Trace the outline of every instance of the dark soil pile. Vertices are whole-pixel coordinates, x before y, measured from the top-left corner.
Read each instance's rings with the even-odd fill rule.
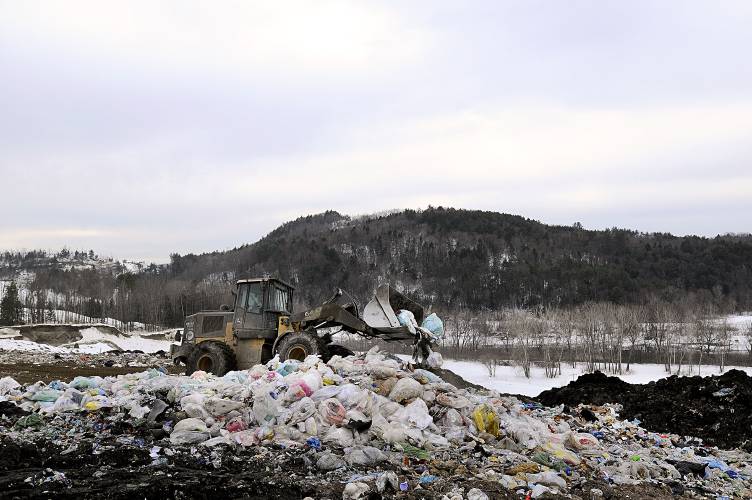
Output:
[[[640,420],[642,426],[655,432],[666,432],[702,438],[706,444],[726,448],[739,447],[748,451],[752,450],[752,378],[742,371],[732,370],[720,376],[698,377],[683,377],[673,376],[643,385],[626,383],[616,377],[611,377],[598,372],[581,376],[566,386],[542,392],[536,399],[545,406],[588,404],[618,403],[622,405],[621,418]]]

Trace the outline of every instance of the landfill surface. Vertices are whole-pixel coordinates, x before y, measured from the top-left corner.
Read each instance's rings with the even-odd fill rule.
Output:
[[[549,407],[473,387],[459,388],[435,374],[374,349],[348,358],[334,357],[326,363],[312,355],[303,362],[278,360],[218,377],[200,371],[188,376],[167,374],[164,368],[106,377],[80,375],[70,380],[21,384],[11,377],[0,378],[0,498],[203,498],[220,496],[231,498],[434,498],[482,500],[488,498],[581,498],[752,497],[752,456],[743,450],[723,450],[705,445],[701,440],[648,431],[635,421],[621,420],[618,405]]]
[[[542,392],[536,399],[544,405],[553,406],[561,404],[572,405],[583,403],[595,404],[616,403],[621,405],[620,415],[625,418],[639,420],[644,428],[656,431],[680,433],[702,438],[705,444],[726,448],[740,448],[752,452],[752,377],[739,370],[730,370],[722,375],[702,377],[698,376],[688,377],[673,376],[645,384],[629,384],[616,377],[606,375],[600,372],[583,375],[566,386]]]
[[[38,381],[51,382],[55,380],[71,380],[77,376],[110,375],[114,376],[129,373],[139,372],[150,367],[159,368],[169,372],[178,373],[179,369],[172,362],[164,352],[160,352],[151,354],[139,352],[115,351],[91,354],[68,352],[32,352],[0,350],[0,378],[7,376],[13,378],[20,383],[32,383]]]

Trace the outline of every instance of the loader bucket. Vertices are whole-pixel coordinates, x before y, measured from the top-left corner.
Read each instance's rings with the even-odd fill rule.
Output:
[[[396,290],[385,284],[378,287],[374,296],[371,300],[365,307],[362,314],[363,321],[369,326],[375,329],[392,328],[400,328],[401,326],[397,318],[396,312],[402,309],[408,310],[413,313],[418,324],[422,323],[424,312],[422,306],[408,298]]]

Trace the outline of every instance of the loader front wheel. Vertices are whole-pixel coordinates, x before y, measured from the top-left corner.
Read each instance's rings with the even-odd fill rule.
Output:
[[[294,359],[302,362],[308,355],[320,354],[322,350],[319,341],[318,337],[314,334],[303,332],[298,333],[291,333],[281,339],[277,348],[277,352],[282,362],[288,359]]]
[[[186,374],[190,375],[196,371],[204,371],[218,376],[222,376],[236,367],[236,360],[234,352],[228,345],[221,342],[213,341],[206,341],[196,345],[187,360],[186,367]]]

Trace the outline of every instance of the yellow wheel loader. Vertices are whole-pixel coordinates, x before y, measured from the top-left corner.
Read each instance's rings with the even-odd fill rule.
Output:
[[[401,325],[394,311],[405,310],[411,311],[419,325],[423,320],[424,308],[387,285],[380,286],[372,299],[361,312],[353,299],[340,290],[330,299],[318,307],[295,314],[292,309],[294,287],[276,278],[237,280],[234,307],[224,306],[218,311],[203,311],[186,317],[180,345],[171,345],[171,357],[176,364],[186,364],[186,374],[199,370],[221,375],[236,369],[246,369],[256,364],[265,363],[276,355],[282,360],[290,359],[303,360],[307,355],[320,354],[325,360],[334,355],[347,355],[353,353],[343,346],[332,344],[332,335],[340,331],[388,341],[410,341],[417,346],[423,340],[406,326]]]

